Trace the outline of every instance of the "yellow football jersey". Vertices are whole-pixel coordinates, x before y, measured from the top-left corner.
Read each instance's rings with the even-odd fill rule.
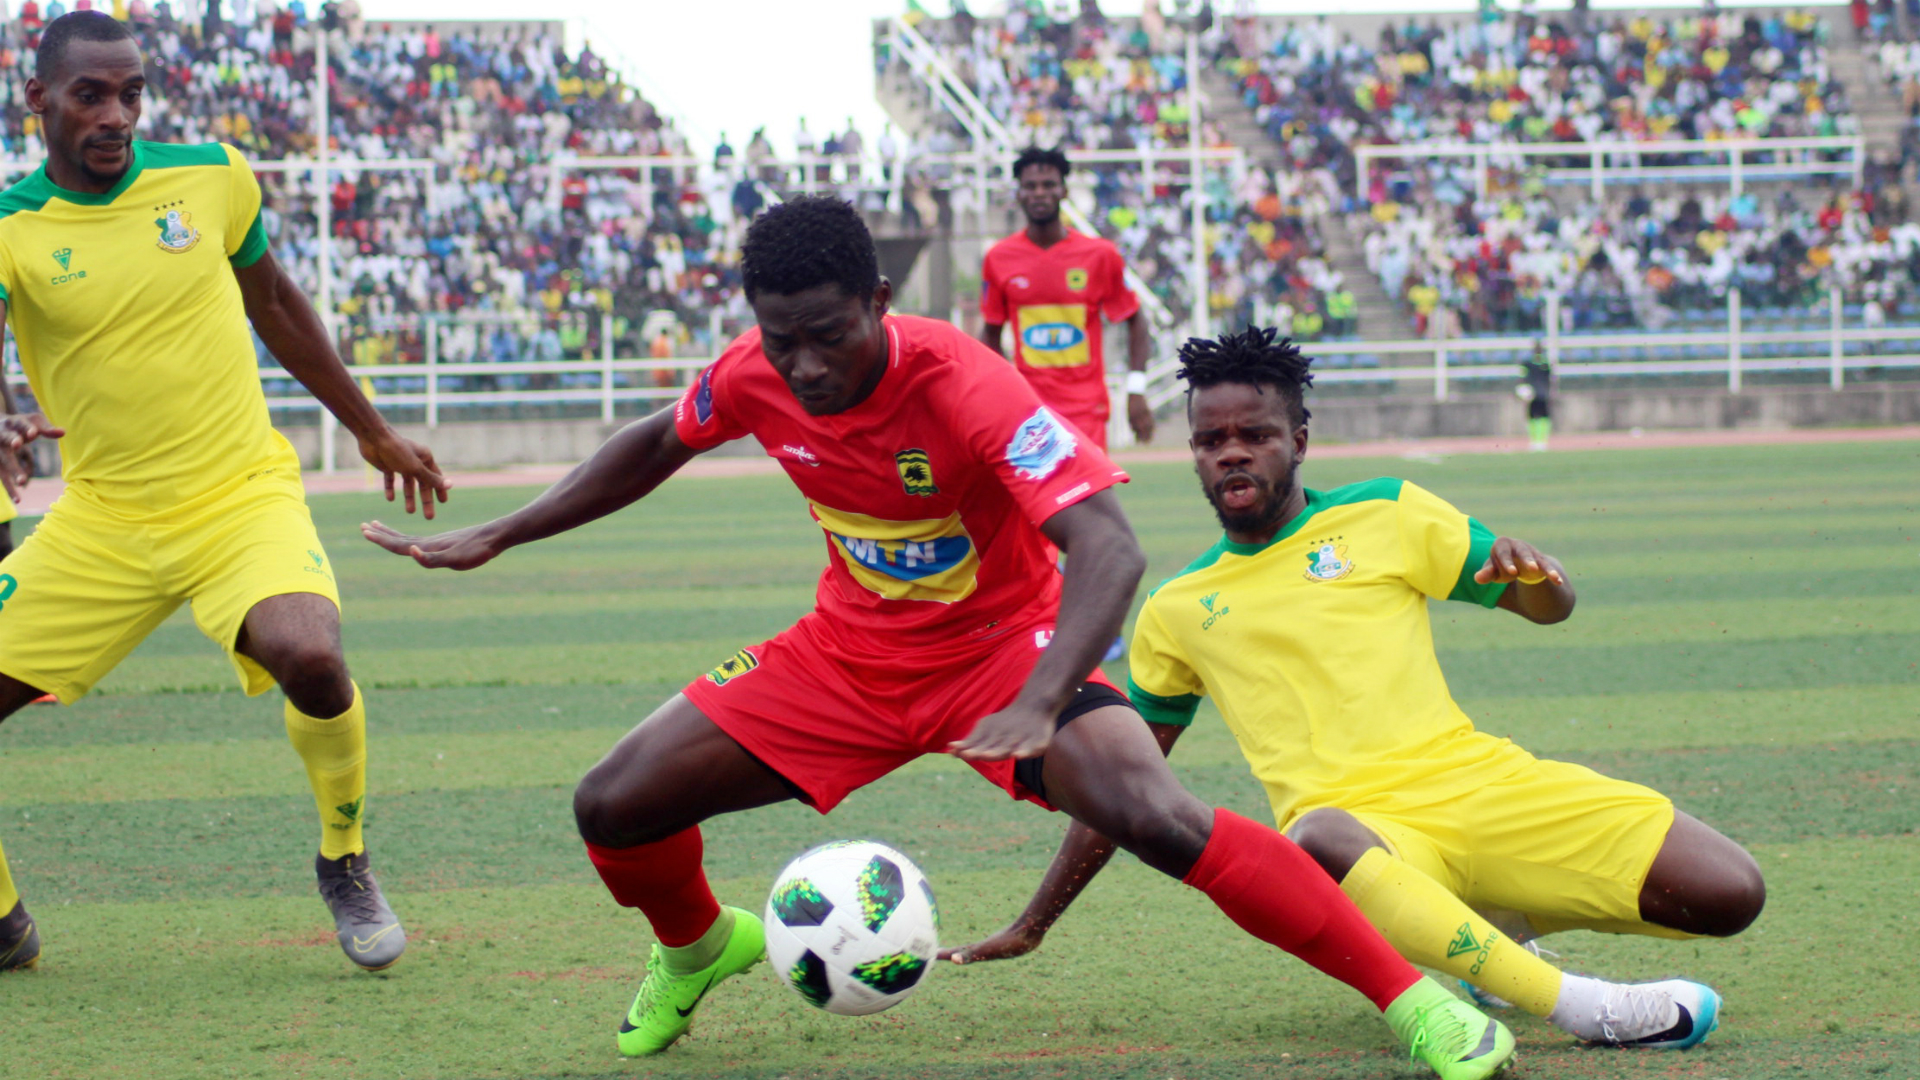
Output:
[[[1283,825],[1305,809],[1326,805],[1402,810],[1443,800],[1533,759],[1508,741],[1479,733],[1452,699],[1434,652],[1427,599],[1456,599],[1493,607],[1505,587],[1473,582],[1496,538],[1485,526],[1412,483],[1389,477],[1323,492],[1308,490],[1306,510],[1265,546],[1241,545],[1224,539],[1148,597],[1137,623],[1130,654],[1130,697],[1149,721],[1189,725],[1202,695],[1212,695]]]
[[[130,168],[110,191],[96,195],[56,187],[43,168],[0,194],[0,286],[27,376],[45,415],[68,431],[61,444],[66,481],[114,504],[159,509],[190,499],[238,473],[291,453],[270,423],[246,316],[233,270],[256,263],[266,252],[259,184],[238,152],[224,144],[170,145],[135,141]]]

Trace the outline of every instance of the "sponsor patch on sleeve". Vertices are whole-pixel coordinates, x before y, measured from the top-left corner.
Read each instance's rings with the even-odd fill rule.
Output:
[[[694,398],[695,416],[697,424],[704,426],[711,420],[714,411],[711,380],[713,368],[709,367],[701,372],[698,389]]]
[[[1043,405],[1018,427],[1006,449],[1006,458],[1022,479],[1040,480],[1049,476],[1076,452],[1077,442],[1075,434]]]

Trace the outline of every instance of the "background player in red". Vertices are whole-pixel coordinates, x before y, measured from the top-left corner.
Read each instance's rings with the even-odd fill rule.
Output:
[[[1127,409],[1129,425],[1139,442],[1150,442],[1155,424],[1145,397],[1145,371],[1150,348],[1150,327],[1145,313],[1124,279],[1124,260],[1111,242],[1067,229],[1059,213],[1071,164],[1060,150],[1029,147],[1013,163],[1018,201],[1029,222],[1026,228],[994,244],[983,261],[981,310],[985,320],[982,341],[1003,356],[1003,328],[1011,322],[1014,328],[1014,362],[1044,403],[1079,427],[1104,451],[1110,408],[1103,351],[1102,317],[1128,325]]]
[[[419,540],[370,523],[367,538],[426,566],[471,569],[516,546],[572,528],[636,502],[698,453],[740,436],[753,435],[807,497],[829,551],[814,610],[772,640],[744,649],[668,701],[619,742],[577,787],[574,810],[591,858],[617,902],[643,911],[660,941],[618,1038],[626,1055],[658,1053],[682,1035],[709,989],[764,957],[763,928],[751,912],[719,906],[703,875],[701,820],[797,798],[826,813],[847,794],[926,752],[953,752],[1011,795],[1060,808],[1159,870],[1201,890],[1241,927],[1362,991],[1419,1057],[1448,1078],[1485,1078],[1511,1057],[1511,1033],[1408,966],[1309,857],[1274,830],[1200,801],[1177,783],[1143,720],[1094,667],[1124,618],[1145,562],[1111,488],[1126,475],[1047,408],[1009,367],[947,323],[888,315],[891,286],[879,277],[872,241],[856,209],[834,198],[806,197],[775,207],[751,225],[743,249],[744,286],[758,322],[701,375],[675,408],[630,425],[531,505],[496,521]],[[1049,544],[1072,554],[1062,577]]]

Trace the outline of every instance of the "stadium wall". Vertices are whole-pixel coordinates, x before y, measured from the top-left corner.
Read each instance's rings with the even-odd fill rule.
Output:
[[[1920,384],[1877,383],[1834,391],[1823,388],[1772,388],[1733,393],[1720,390],[1674,388],[1564,392],[1554,397],[1555,432],[1666,430],[1779,429],[1920,424]],[[1320,396],[1310,401],[1316,438],[1339,441],[1525,435],[1525,405],[1509,395],[1488,392],[1439,403],[1421,393],[1361,399]],[[443,468],[466,471],[521,465],[581,461],[624,423],[556,419],[443,423],[432,429],[423,424],[398,424],[403,435],[429,444]],[[319,468],[321,434],[317,425],[282,428],[308,469]],[[1160,445],[1178,445],[1185,437],[1184,419],[1176,409],[1163,429]],[[343,469],[359,469],[350,437],[340,431],[336,450]],[[745,440],[722,447],[718,453],[758,456],[758,447]]]

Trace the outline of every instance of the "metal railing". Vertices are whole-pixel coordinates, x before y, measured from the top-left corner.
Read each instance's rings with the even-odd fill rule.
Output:
[[[1592,199],[1602,199],[1606,183],[1622,182],[1726,180],[1735,196],[1742,193],[1747,179],[1780,179],[1829,175],[1850,177],[1855,187],[1861,183],[1866,160],[1864,136],[1848,136],[1584,142],[1578,143],[1504,143],[1484,144],[1447,142],[1362,145],[1355,148],[1357,196],[1363,196],[1372,161],[1445,157],[1474,159],[1476,194],[1486,196],[1490,169],[1533,158],[1587,158],[1586,166],[1549,168],[1546,177],[1551,182],[1587,182]],[[1726,159],[1724,164],[1688,165],[1647,165],[1645,157],[1698,156]],[[1773,154],[1775,162],[1748,163],[1748,154]],[[1823,153],[1846,153],[1846,161],[1822,160]]]

